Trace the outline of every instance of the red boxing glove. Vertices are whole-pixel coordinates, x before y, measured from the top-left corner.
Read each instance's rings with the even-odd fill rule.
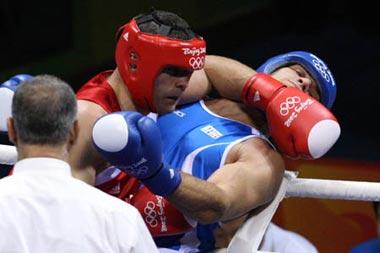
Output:
[[[259,108],[265,111],[271,136],[281,152],[291,158],[296,159],[300,158],[307,159],[316,159],[324,155],[335,143],[340,135],[340,127],[334,115],[325,107],[317,101],[305,93],[293,87],[288,87],[266,74],[258,73],[247,81],[241,94],[242,100],[245,104]]]
[[[152,194],[146,187],[142,187],[131,199],[130,204],[137,208],[142,216],[149,230],[153,237],[181,234],[185,233],[189,231],[193,228],[188,221],[183,215],[180,211],[173,206],[164,198],[158,195]]]

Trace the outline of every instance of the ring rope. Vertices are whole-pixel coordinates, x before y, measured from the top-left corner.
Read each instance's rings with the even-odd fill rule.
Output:
[[[285,197],[305,197],[325,199],[355,200],[364,201],[380,201],[380,183],[373,182],[359,181],[332,180],[322,179],[312,179],[298,178],[294,178],[290,180],[289,185],[287,189]]]
[[[0,144],[0,164],[11,165],[15,164],[17,160],[17,151],[15,147],[13,146]]]
[[[357,181],[335,180],[303,178],[297,178],[297,174],[286,170],[285,176],[288,180],[288,185],[285,197],[304,197],[326,199],[356,200],[365,201],[380,201],[380,183],[373,182]],[[13,165],[17,160],[17,149],[13,146],[0,144],[0,164]]]

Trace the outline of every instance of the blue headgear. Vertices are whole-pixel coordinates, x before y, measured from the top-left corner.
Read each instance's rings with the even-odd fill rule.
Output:
[[[335,81],[332,74],[330,70],[327,66],[321,59],[314,55],[308,52],[302,51],[295,51],[273,57],[268,60],[262,65],[256,71],[265,73],[270,74],[279,68],[294,63],[299,64],[305,68],[311,76],[315,79],[320,90],[321,96],[321,103],[325,105],[326,107],[331,108],[335,100],[336,96],[336,88]]]

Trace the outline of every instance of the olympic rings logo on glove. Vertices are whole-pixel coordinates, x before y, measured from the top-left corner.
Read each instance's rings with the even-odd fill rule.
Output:
[[[134,166],[125,166],[127,167],[122,167],[122,169],[132,176],[140,178],[141,177],[145,176],[147,173],[149,171],[147,166],[143,166],[135,168],[137,167]]]
[[[289,110],[293,109],[296,105],[297,104],[301,102],[301,101],[300,97],[296,96],[292,96],[294,97],[287,97],[285,101],[280,104],[280,113],[282,116],[286,116],[289,112]]]
[[[153,201],[148,201],[144,209],[144,213],[146,214],[145,219],[144,217],[146,223],[150,225],[152,227],[156,227],[158,224],[157,216],[157,212],[155,210],[156,205],[155,204]]]
[[[195,70],[197,70],[202,69],[205,63],[205,57],[203,56],[201,57],[192,57],[189,59],[189,63],[191,67]]]

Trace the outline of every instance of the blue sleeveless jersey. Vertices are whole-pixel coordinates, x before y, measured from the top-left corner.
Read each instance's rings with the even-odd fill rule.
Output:
[[[202,101],[179,107],[176,111],[158,117],[157,122],[162,135],[164,159],[166,163],[170,164],[173,168],[184,171],[198,178],[207,180],[210,175],[220,167],[223,166],[229,150],[237,143],[253,137],[268,139],[256,129],[242,123],[219,116],[209,110]],[[156,243],[159,247],[175,249],[181,252],[212,252],[215,242],[213,231],[219,224],[214,224],[202,225],[198,224],[193,230],[183,235],[155,238]]]

